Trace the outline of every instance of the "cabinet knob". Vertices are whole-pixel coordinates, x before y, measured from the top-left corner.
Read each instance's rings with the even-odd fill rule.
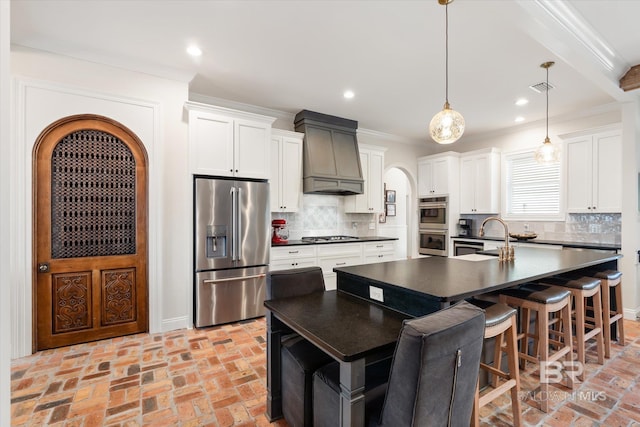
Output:
[[[233,169],[230,169],[230,172],[233,172]]]
[[[235,172],[238,173],[238,169],[236,169]]]

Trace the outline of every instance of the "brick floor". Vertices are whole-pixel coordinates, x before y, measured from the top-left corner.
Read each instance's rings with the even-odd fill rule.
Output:
[[[49,425],[71,427],[112,426],[213,426],[288,426],[284,420],[270,424],[264,414],[266,403],[265,319],[261,318],[202,330],[183,330],[160,334],[141,334],[45,351],[12,361],[12,426],[32,426]],[[606,360],[604,366],[597,365],[593,347],[587,353],[587,374],[584,383],[578,383],[572,392],[561,387],[552,387],[553,409],[548,415],[527,404],[538,383],[537,373],[531,367],[522,373],[523,418],[525,426],[640,426],[640,322],[624,321],[628,344],[624,347],[613,344],[611,359]],[[509,397],[504,397],[481,409],[482,426],[506,426],[512,423]]]

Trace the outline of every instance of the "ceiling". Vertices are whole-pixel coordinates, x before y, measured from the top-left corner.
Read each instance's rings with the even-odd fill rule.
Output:
[[[355,0],[351,1],[275,0],[245,1],[148,0],[11,0],[11,43],[191,82],[189,92],[294,114],[303,108],[359,121],[360,128],[392,135],[410,142],[434,144],[428,137],[428,122],[442,108],[445,98],[445,8],[433,0]],[[515,116],[524,116],[522,127],[545,118],[545,95],[533,92],[528,86],[545,81],[546,75],[540,64],[549,60],[557,62],[550,70],[550,117],[565,116],[637,97],[639,91],[623,93],[617,82],[632,65],[640,64],[640,33],[637,29],[640,2],[624,0],[457,0],[449,6],[449,102],[464,115],[467,126],[464,139],[515,126]],[[190,43],[197,43],[204,52],[200,58],[189,57],[184,51]],[[513,102],[523,96],[531,101],[524,107],[516,107]],[[346,101],[341,94],[347,89],[355,91],[355,98]]]

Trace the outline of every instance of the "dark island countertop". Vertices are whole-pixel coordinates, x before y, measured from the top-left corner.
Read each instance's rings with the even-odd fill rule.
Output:
[[[346,267],[334,268],[338,279],[338,289],[366,299],[371,300],[371,286],[380,288],[384,294],[384,305],[412,315],[422,315],[440,308],[443,304],[517,285],[554,275],[577,270],[603,263],[609,268],[616,268],[619,254],[596,251],[555,250],[542,248],[521,247],[516,249],[514,261],[501,262],[494,256],[473,254],[458,258],[434,257],[412,259]]]
[[[617,251],[621,249],[621,244],[590,242],[565,241],[538,239],[538,238],[527,240],[518,240],[514,238],[510,238],[509,243],[528,243],[544,245],[557,245],[569,248],[588,249],[604,250]],[[461,240],[470,240],[468,241],[479,240],[504,241],[504,238],[500,237],[495,237],[485,236],[481,237],[477,236],[453,236],[452,239]]]
[[[383,241],[397,240],[399,239],[394,237],[374,236],[367,236],[363,237],[355,237],[351,239],[341,240],[312,241],[294,240],[290,240],[286,243],[272,243],[270,247],[285,247],[289,246],[310,245],[318,244],[322,245],[327,244],[355,243]]]

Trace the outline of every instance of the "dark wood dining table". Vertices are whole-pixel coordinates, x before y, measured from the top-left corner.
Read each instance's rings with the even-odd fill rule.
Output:
[[[265,301],[267,311],[267,417],[272,421],[281,417],[281,374],[280,352],[281,338],[286,325],[324,351],[340,363],[341,404],[340,409],[341,426],[364,426],[364,372],[366,364],[392,354],[404,320],[433,313],[457,301],[558,274],[596,266],[616,269],[620,254],[588,250],[582,251],[528,248],[518,248],[515,261],[500,262],[496,257],[481,258],[476,257],[458,258],[434,257],[337,268],[338,291],[320,292],[303,296]]]

